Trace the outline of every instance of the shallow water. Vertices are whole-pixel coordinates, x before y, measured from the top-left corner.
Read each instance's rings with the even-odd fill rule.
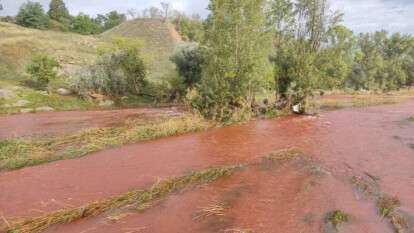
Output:
[[[57,162],[16,171],[0,173],[0,190],[8,190],[0,193],[0,209],[5,217],[38,216],[42,213],[70,206],[77,206],[134,189],[147,187],[161,179],[213,166],[236,164],[251,162],[273,151],[293,147],[300,148],[317,163],[317,171],[321,171],[322,175],[314,174],[305,166],[290,164],[277,169],[250,169],[214,183],[176,193],[153,207],[141,213],[127,211],[111,213],[53,228],[48,232],[236,232],[243,229],[261,233],[272,232],[294,233],[303,232],[324,232],[324,219],[327,212],[337,209],[343,210],[352,215],[352,223],[344,227],[340,232],[367,233],[393,232],[388,222],[378,216],[373,201],[362,198],[355,193],[350,181],[351,177],[357,175],[368,175],[379,179],[378,183],[384,193],[398,196],[405,211],[414,213],[414,151],[411,146],[414,142],[414,124],[407,122],[408,117],[414,115],[414,101],[403,104],[359,109],[347,109],[323,113],[318,117],[306,117],[294,116],[270,120],[258,121],[197,133],[151,141],[100,152],[80,159]],[[195,218],[202,208],[217,203],[227,206],[224,215]],[[110,216],[124,216],[114,221]]]

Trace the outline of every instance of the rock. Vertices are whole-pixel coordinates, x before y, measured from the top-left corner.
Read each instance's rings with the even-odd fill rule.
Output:
[[[25,100],[19,100],[14,104],[11,106],[16,107],[23,107],[30,103],[29,101]]]
[[[62,96],[68,96],[72,94],[72,91],[64,88],[59,88],[58,90],[57,88],[57,92],[56,90],[57,94],[58,94]]]
[[[5,104],[0,107],[5,108],[9,108],[13,107],[13,106],[9,104]]]
[[[100,101],[99,106],[104,107],[109,107],[114,105],[115,104],[114,101],[110,100],[103,100],[105,101]]]
[[[8,99],[15,98],[16,96],[14,92],[10,90],[6,89],[0,89],[0,99]]]
[[[31,108],[23,108],[25,109],[21,109],[20,112],[23,113],[31,113],[35,111]]]
[[[45,107],[39,107],[35,109],[37,113],[38,112],[53,112],[54,110],[55,109],[48,106],[43,106]]]

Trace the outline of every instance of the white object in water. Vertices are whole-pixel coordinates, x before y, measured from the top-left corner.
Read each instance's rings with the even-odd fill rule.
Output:
[[[298,105],[294,105],[292,108],[293,112],[296,113],[300,113],[301,111],[301,104],[296,104]]]

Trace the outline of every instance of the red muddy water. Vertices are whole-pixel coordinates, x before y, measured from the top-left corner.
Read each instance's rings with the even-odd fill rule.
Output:
[[[351,176],[368,174],[379,178],[378,182],[383,192],[400,198],[404,211],[414,214],[414,124],[407,120],[414,112],[414,101],[402,104],[358,109],[347,109],[323,113],[318,117],[304,117],[294,116],[271,120],[258,121],[197,133],[151,141],[100,152],[93,155],[74,160],[62,161],[16,171],[0,173],[0,212],[5,218],[36,216],[65,207],[74,207],[134,189],[147,187],[161,179],[213,166],[252,162],[273,151],[291,147],[301,148],[314,162],[310,164],[287,164],[281,167],[268,169],[253,167],[208,185],[190,188],[174,194],[143,212],[127,210],[113,212],[61,226],[51,228],[48,232],[154,232],[158,233],[183,232],[239,232],[243,230],[261,233],[285,233],[332,232],[324,229],[324,219],[327,212],[338,208],[352,215],[352,223],[344,227],[340,232],[371,233],[394,232],[388,222],[378,216],[374,202],[362,198],[355,193],[350,182]],[[218,204],[224,205],[223,216],[203,216],[203,208]]]
[[[135,120],[166,116],[179,113],[180,112],[176,107],[166,108],[143,108],[131,109],[96,111],[79,111],[57,112],[52,112],[12,115],[0,116],[0,139],[29,136],[45,136],[43,135],[53,136],[72,133],[88,128],[103,127],[109,127],[122,125],[127,120]]]

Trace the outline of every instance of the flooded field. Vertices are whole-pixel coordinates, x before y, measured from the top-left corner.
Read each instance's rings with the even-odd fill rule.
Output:
[[[323,113],[318,117],[302,116],[293,116],[270,120],[253,121],[249,123],[214,129],[204,132],[155,140],[99,152],[79,159],[56,162],[36,167],[0,173],[0,214],[9,221],[23,217],[36,217],[52,211],[80,206],[97,200],[137,189],[144,189],[162,180],[215,166],[246,164],[257,164],[253,166],[246,166],[228,177],[224,177],[212,183],[187,187],[143,208],[132,206],[112,210],[104,214],[49,228],[47,232],[91,232],[98,233],[127,232],[132,233],[232,232],[277,233],[340,232],[359,233],[414,232],[411,222],[414,213],[414,124],[408,120],[414,113],[414,101],[401,104],[366,108],[345,109]],[[262,157],[286,148],[295,148],[303,152],[303,157],[277,166],[264,166]],[[381,216],[376,204],[384,195],[398,198],[405,221],[397,221],[393,216]],[[327,214],[335,210],[340,210],[349,215],[350,221],[338,230],[327,222]]]
[[[153,118],[173,115],[181,113],[176,107],[167,107],[165,108],[146,108],[97,111],[79,111],[57,112],[48,112],[32,114],[8,115],[0,116],[0,139],[9,138],[15,138],[29,136],[54,136],[74,133],[84,129],[91,128],[113,127],[123,125],[126,120],[144,120],[148,118]]]

